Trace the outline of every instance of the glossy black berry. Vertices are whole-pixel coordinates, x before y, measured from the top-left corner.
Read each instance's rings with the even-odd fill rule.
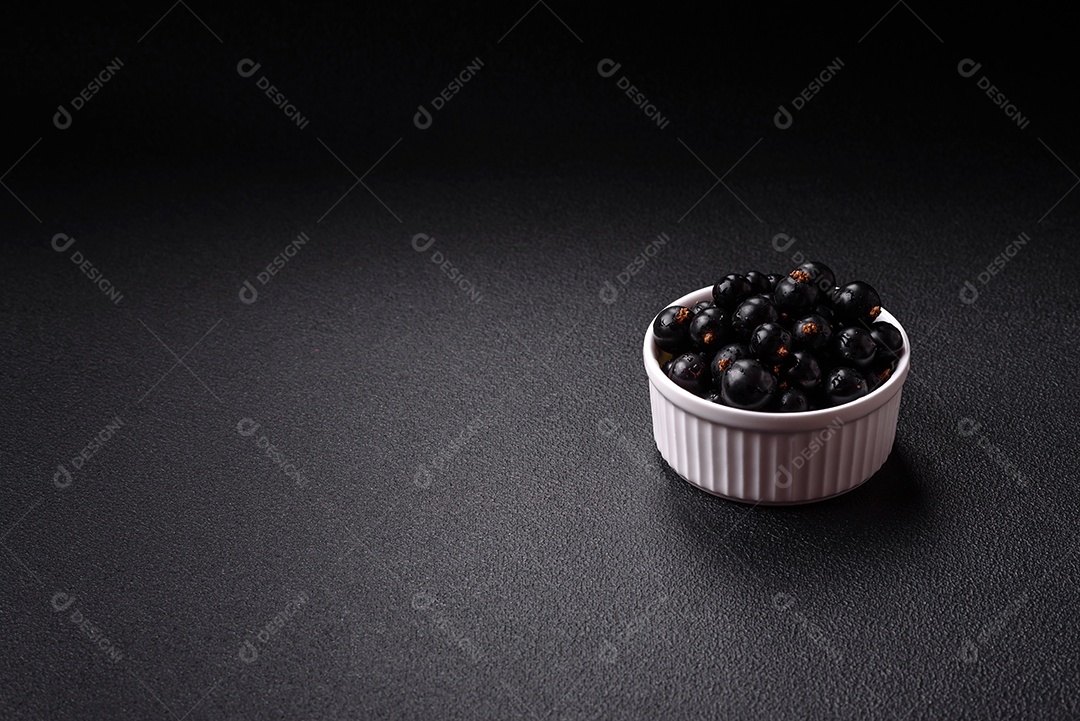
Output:
[[[810,405],[808,397],[800,390],[788,388],[780,393],[778,402],[776,408],[777,412],[800,412],[810,410]]]
[[[833,334],[832,327],[829,321],[822,316],[812,313],[798,319],[792,325],[792,335],[795,348],[813,350],[819,350],[826,347]]]
[[[689,328],[693,315],[691,310],[683,306],[671,306],[662,311],[656,318],[653,325],[653,333],[657,344],[661,349],[671,353],[678,353],[684,351],[689,344]]]
[[[712,301],[704,300],[700,301],[691,307],[692,314],[696,316],[701,311],[710,308],[715,307],[715,305]]]
[[[708,366],[703,356],[695,353],[686,353],[674,359],[669,370],[669,378],[678,385],[688,391],[697,395],[703,395],[708,390],[711,380]]]
[[[727,310],[732,310],[744,299],[751,295],[754,291],[753,286],[749,280],[742,275],[734,274],[729,274],[713,287],[713,300],[718,307]]]
[[[879,295],[872,286],[862,281],[855,281],[835,290],[832,296],[832,306],[838,319],[845,322],[870,324],[877,318],[881,310],[881,303]]]
[[[731,326],[736,338],[740,340],[749,340],[750,334],[761,324],[779,321],[779,314],[774,304],[768,299],[762,296],[755,296],[746,299],[738,305],[731,319]]]
[[[812,261],[801,264],[796,270],[801,270],[808,274],[810,283],[817,287],[822,294],[827,294],[831,292],[836,285],[836,280],[835,275],[829,267],[820,261]]]
[[[801,266],[790,271],[787,277],[801,283],[805,283],[811,287],[812,305],[816,305],[822,302],[822,298],[827,295],[832,286],[827,286],[823,289],[823,279],[819,276],[815,276]],[[818,279],[815,283],[815,277]]]
[[[841,329],[833,338],[830,344],[830,351],[833,359],[838,365],[851,366],[860,369],[867,369],[876,359],[877,347],[869,331],[857,326],[850,326]]]
[[[710,370],[714,385],[719,387],[724,374],[733,363],[738,360],[750,358],[751,354],[747,345],[742,343],[732,343],[721,348],[714,356],[710,362]]]
[[[820,387],[823,375],[823,369],[817,358],[810,352],[803,350],[793,352],[790,360],[782,366],[779,376],[782,388],[785,384],[789,387],[798,389],[808,393],[816,390]]]
[[[833,369],[827,375],[823,384],[823,398],[828,405],[835,406],[847,403],[866,395],[869,391],[865,378],[853,368],[841,366]]]
[[[808,282],[788,276],[779,281],[773,294],[774,302],[779,310],[793,317],[798,317],[809,313],[818,299],[817,289]]]
[[[674,359],[670,358],[661,365],[662,372],[665,376],[669,376],[671,366]]]
[[[750,338],[749,345],[750,350],[753,355],[767,365],[774,365],[787,359],[792,351],[792,334],[779,323],[771,322],[759,325],[753,332]]]
[[[706,353],[708,358],[714,352],[732,340],[730,327],[727,314],[719,308],[714,306],[703,310],[691,321],[689,335],[695,350]]]
[[[903,348],[903,339],[899,330],[893,324],[883,321],[878,321],[871,326],[870,333],[874,341],[878,348],[878,354],[882,357],[895,358],[899,356]]]
[[[895,370],[896,364],[895,360],[890,361],[885,358],[886,354],[882,354],[864,375],[868,386],[868,390],[872,392],[889,380]]]
[[[776,285],[782,280],[784,276],[777,274],[768,274],[767,278],[769,285],[769,292],[775,291]]]
[[[725,373],[721,385],[721,394],[724,404],[748,410],[765,410],[770,406],[778,392],[778,384],[775,376],[759,361],[751,359],[743,359],[734,362]]]
[[[754,293],[770,293],[772,289],[767,278],[766,274],[759,271],[748,271],[744,277],[751,283]]]
[[[718,404],[722,404],[721,395],[720,391],[716,388],[712,388],[706,392],[704,398],[709,401]]]

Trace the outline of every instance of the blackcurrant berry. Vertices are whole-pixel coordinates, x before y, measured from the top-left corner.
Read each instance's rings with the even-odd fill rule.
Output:
[[[793,323],[792,330],[793,341],[796,348],[819,350],[825,347],[832,336],[832,327],[828,320],[818,314],[809,314],[799,319]]]
[[[782,366],[779,376],[781,387],[785,386],[801,390],[809,393],[819,388],[823,375],[823,369],[817,358],[809,352],[804,350],[800,350],[792,353],[790,360]]]
[[[903,348],[903,339],[899,330],[893,324],[883,321],[878,321],[871,326],[870,333],[878,349],[879,356],[887,357],[891,359],[898,357]]]
[[[769,284],[767,276],[759,271],[747,271],[744,276],[751,284],[755,293],[770,293],[772,289]]]
[[[688,391],[697,395],[702,395],[708,390],[711,380],[708,366],[703,356],[695,353],[686,353],[674,359],[669,372],[669,378],[678,385]]]
[[[731,320],[731,326],[738,340],[748,340],[753,330],[763,323],[775,322],[779,320],[779,314],[773,302],[762,296],[755,296],[745,300],[737,306]]]
[[[774,302],[779,310],[791,316],[796,317],[806,314],[813,308],[817,299],[816,288],[808,282],[790,277],[786,277],[779,281],[773,294]],[[805,272],[796,270],[792,273],[800,273],[808,278]]]
[[[720,390],[713,388],[706,392],[704,398],[709,401],[718,404],[722,404],[721,395]]]
[[[724,374],[721,386],[722,401],[727,405],[748,410],[764,410],[771,404],[778,391],[778,384],[775,376],[757,360],[749,359],[736,360]]]
[[[872,366],[864,375],[868,386],[868,390],[872,392],[882,385],[890,378],[896,367],[896,361],[886,359],[887,354],[881,354]]]
[[[762,323],[753,331],[749,343],[750,350],[753,355],[767,365],[773,365],[781,362],[788,358],[792,351],[792,334],[780,324],[775,322]]]
[[[866,369],[873,363],[876,357],[877,347],[869,331],[857,326],[850,326],[841,329],[833,338],[830,347],[831,354],[837,365],[852,366],[859,369]]]
[[[823,290],[819,284],[813,281],[815,277],[801,266],[790,271],[787,277],[801,283],[805,283],[811,287],[812,305],[816,305],[821,302],[822,297],[832,286]]]
[[[835,290],[832,296],[832,305],[838,319],[844,322],[869,324],[877,318],[881,311],[881,303],[879,295],[872,286],[862,281],[855,281]]]
[[[696,351],[708,353],[707,357],[731,340],[731,332],[727,314],[719,308],[714,306],[703,310],[691,321],[689,335]]]
[[[800,412],[810,410],[809,398],[801,391],[796,389],[789,389],[781,392],[778,399],[777,408],[777,412]]]
[[[857,371],[849,367],[840,366],[830,371],[824,380],[823,389],[824,399],[829,406],[836,406],[845,404],[866,395],[869,391],[866,381]]]
[[[670,372],[670,368],[674,359],[670,358],[661,365],[661,369],[664,375],[668,376]]]
[[[769,274],[767,278],[769,285],[769,291],[771,292],[775,291],[775,289],[780,280],[782,280],[784,276],[777,274]]]
[[[715,307],[715,305],[712,301],[704,300],[697,303],[691,307],[691,313],[695,316],[702,310],[709,308]]]
[[[729,274],[716,284],[713,289],[713,298],[716,305],[721,308],[727,310],[733,309],[743,300],[754,292],[753,284],[743,276],[736,274]]]
[[[734,343],[725,346],[718,351],[712,359],[710,363],[710,369],[714,385],[719,387],[723,376],[727,370],[735,361],[751,357],[751,353],[747,345],[740,343]]]
[[[653,333],[657,344],[661,349],[671,353],[681,353],[689,343],[689,328],[693,315],[691,310],[683,306],[671,306],[662,311],[656,318],[653,325]]]
[[[812,261],[801,264],[796,270],[801,270],[809,275],[809,282],[816,286],[822,294],[830,293],[836,284],[836,280],[835,275],[829,267],[819,261]]]

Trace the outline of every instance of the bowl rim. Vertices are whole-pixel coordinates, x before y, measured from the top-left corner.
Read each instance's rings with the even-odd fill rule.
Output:
[[[679,386],[663,374],[659,360],[660,349],[656,345],[653,330],[654,317],[650,320],[644,337],[643,358],[649,380],[654,388],[672,403],[693,415],[718,424],[757,430],[784,432],[822,428],[834,422],[846,423],[865,416],[889,402],[900,390],[909,372],[911,351],[910,341],[905,329],[891,313],[883,308],[875,322],[886,321],[898,328],[903,339],[904,347],[895,370],[887,381],[866,396],[842,405],[810,411],[786,413],[746,410],[718,404],[695,395]],[[712,285],[687,294],[663,307],[690,306],[704,300],[712,300]]]

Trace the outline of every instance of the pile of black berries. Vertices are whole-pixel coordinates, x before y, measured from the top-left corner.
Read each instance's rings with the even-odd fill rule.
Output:
[[[904,348],[900,331],[890,323],[877,320],[882,308],[878,294],[870,284],[858,280],[838,288],[834,274],[824,263],[808,261],[784,276],[767,275],[757,271],[724,276],[712,289],[713,301],[703,301],[691,307],[673,306],[665,309],[654,319],[653,330],[657,344],[664,352],[660,359],[664,373],[679,386],[699,396],[723,405],[755,411],[790,412],[813,410],[845,404],[872,392],[890,377]]]

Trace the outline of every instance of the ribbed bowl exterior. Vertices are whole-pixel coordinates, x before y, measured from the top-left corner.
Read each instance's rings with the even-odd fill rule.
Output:
[[[815,431],[777,432],[750,430],[702,419],[678,407],[664,396],[650,383],[654,435],[658,450],[671,467],[686,480],[711,493],[732,499],[767,504],[793,504],[825,499],[852,489],[870,478],[884,463],[893,447],[902,395],[898,392],[888,402],[862,418],[846,422],[835,419]]]
[[[706,491],[730,499],[759,504],[797,504],[826,499],[858,487],[880,469],[891,452],[896,433],[903,385],[909,369],[910,350],[907,334],[891,314],[883,310],[881,317],[899,327],[906,347],[891,378],[872,393],[851,403],[825,410],[791,414],[757,413],[720,406],[683,391],[661,373],[650,326],[645,338],[644,357],[650,385],[650,398],[655,442],[662,457],[682,478]],[[712,297],[708,287],[677,300],[672,305],[689,305]]]

